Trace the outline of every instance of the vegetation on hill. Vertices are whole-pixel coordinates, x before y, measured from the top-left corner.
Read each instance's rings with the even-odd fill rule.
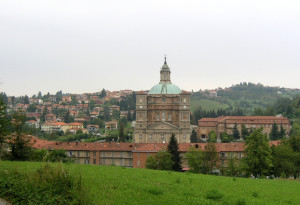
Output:
[[[208,91],[194,92],[191,98],[191,110],[193,113],[191,123],[196,123],[198,119],[205,117],[215,117],[223,115],[231,116],[232,115],[275,115],[280,114],[291,119],[300,119],[300,91],[297,89],[294,90],[276,87],[272,87],[264,86],[261,84],[246,83],[244,82],[230,87],[226,89],[218,89],[217,93],[217,97],[210,97],[210,96]]]
[[[262,179],[256,180],[244,178],[220,177],[210,175],[206,175],[165,171],[125,168],[113,166],[104,166],[69,164],[63,164],[62,167],[69,175],[72,180],[80,184],[78,179],[82,178],[81,182],[84,194],[78,192],[78,187],[76,183],[71,184],[71,190],[65,190],[61,192],[74,200],[84,199],[83,204],[185,204],[273,204],[300,204],[299,185],[299,181],[277,180],[272,180]],[[1,172],[14,173],[17,169],[20,174],[25,174],[36,173],[36,170],[40,170],[43,165],[42,163],[24,162],[2,162],[0,168]],[[44,187],[47,192],[41,192],[36,196],[46,200],[51,200],[60,199],[60,192],[54,192],[59,190],[64,183],[54,178],[50,188],[55,190],[51,191],[43,184],[38,187]],[[15,191],[22,192],[23,200],[33,195],[25,188],[26,184],[18,182],[19,187],[15,187]],[[3,197],[12,200],[15,195],[6,195],[2,192],[8,189],[0,189]],[[50,197],[52,193],[59,193],[55,198]],[[30,179],[35,181],[38,176],[30,175],[35,177]],[[73,192],[79,196],[74,198]],[[64,204],[71,204],[71,202],[67,202]],[[1,180],[5,177],[0,176]],[[17,180],[12,181],[17,183]]]

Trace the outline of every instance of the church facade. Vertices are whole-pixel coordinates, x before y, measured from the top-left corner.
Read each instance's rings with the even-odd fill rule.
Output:
[[[136,93],[136,123],[134,128],[133,139],[135,143],[168,143],[172,133],[174,133],[178,143],[189,143],[190,141],[191,128],[190,121],[190,93],[182,90],[171,82],[171,72],[165,58],[165,61],[160,71],[160,82],[151,88],[149,92],[140,91]]]

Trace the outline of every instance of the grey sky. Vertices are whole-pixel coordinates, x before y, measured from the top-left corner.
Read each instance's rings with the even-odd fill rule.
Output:
[[[83,1],[43,0],[31,1],[0,0],[0,90],[10,95],[36,94],[40,91],[54,93],[60,89],[64,92],[79,93],[100,91],[103,87],[110,90],[131,89],[135,90],[148,89],[159,82],[159,70],[163,62],[164,53],[168,55],[168,63],[171,68],[173,82],[183,89],[190,90],[208,89],[220,87],[227,87],[240,82],[259,82],[266,85],[300,88],[300,1],[284,0],[232,1],[216,0],[198,1],[161,1]]]

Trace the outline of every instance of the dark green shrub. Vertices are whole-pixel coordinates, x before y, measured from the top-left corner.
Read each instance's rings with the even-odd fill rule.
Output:
[[[207,192],[206,197],[207,199],[218,200],[223,198],[223,194],[219,192],[220,191],[213,189],[215,190],[211,190]]]
[[[0,196],[4,197],[8,199],[14,204],[83,204],[89,204],[87,197],[87,193],[82,185],[81,177],[75,177],[72,175],[59,164],[55,165],[55,166],[47,164],[35,171],[27,174],[23,174],[17,171],[13,171],[9,172],[5,170],[0,170]]]

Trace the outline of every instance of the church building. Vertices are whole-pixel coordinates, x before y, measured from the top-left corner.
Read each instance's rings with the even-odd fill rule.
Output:
[[[171,72],[165,57],[165,61],[160,71],[160,82],[151,88],[149,92],[140,91],[136,93],[136,122],[134,130],[133,139],[135,143],[168,143],[172,133],[174,133],[178,143],[189,143],[190,141],[191,128],[190,121],[190,93],[182,90],[177,86],[171,82]]]

